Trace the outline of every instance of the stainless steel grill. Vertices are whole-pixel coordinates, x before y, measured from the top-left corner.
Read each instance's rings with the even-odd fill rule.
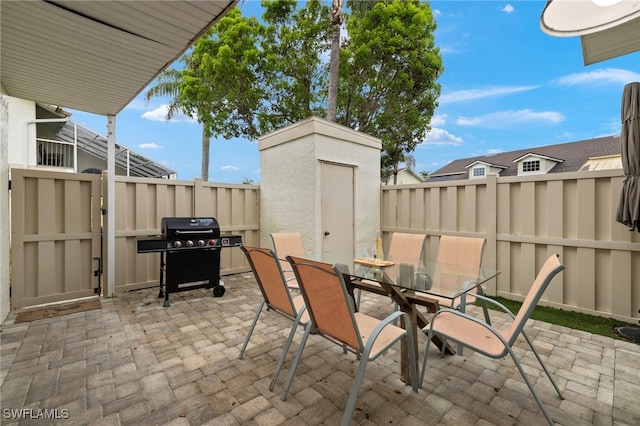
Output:
[[[220,279],[220,249],[225,248],[242,246],[241,236],[235,235],[221,235],[219,225],[216,219],[211,217],[200,218],[194,217],[173,217],[161,219],[161,224],[162,237],[156,238],[138,239],[137,244],[137,253],[160,253],[160,264],[159,297],[164,297],[164,307],[170,306],[168,294],[200,288],[213,288],[213,297],[221,297],[225,291]]]

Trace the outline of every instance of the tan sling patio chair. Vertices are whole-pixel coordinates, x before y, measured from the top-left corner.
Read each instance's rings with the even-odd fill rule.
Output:
[[[292,297],[287,285],[278,259],[274,252],[270,249],[245,246],[240,246],[247,258],[263,297],[263,300],[257,310],[253,321],[247,334],[238,358],[242,358],[261,313],[266,304],[268,310],[273,311],[293,321],[291,330],[283,348],[282,354],[275,369],[269,389],[273,390],[298,325],[306,325],[309,321],[309,316],[305,308],[302,296]]]
[[[286,281],[288,286],[293,289],[298,289],[298,284],[292,269],[286,260],[287,256],[305,257],[305,251],[303,241],[300,233],[296,232],[281,232],[279,233],[270,233],[275,252],[280,260]]]
[[[413,334],[392,324],[395,319],[402,316],[409,331],[413,326],[408,314],[396,311],[382,320],[355,311],[353,301],[348,293],[342,272],[335,266],[324,263],[289,256],[287,259],[294,269],[307,310],[311,318],[305,328],[305,332],[291,367],[281,398],[285,400],[291,385],[309,334],[313,332],[347,349],[358,357],[359,363],[342,420],[342,425],[346,426],[350,422],[368,361],[374,360],[402,339],[406,339],[409,357],[412,388],[417,392],[417,371],[414,351],[415,345]]]
[[[428,336],[423,362],[420,383],[421,387],[424,380],[431,338],[434,334],[457,342],[481,354],[494,359],[500,359],[509,354],[549,424],[553,425],[552,419],[544,407],[514,352],[513,347],[521,333],[524,337],[561,399],[565,398],[524,330],[525,324],[544,292],[555,275],[565,268],[559,261],[558,255],[554,254],[549,257],[540,270],[516,316],[503,305],[491,299],[481,295],[474,296],[497,306],[509,314],[512,319],[511,325],[505,329],[497,329],[477,318],[455,309],[447,308],[440,309],[433,317],[430,324],[422,330]]]
[[[426,234],[417,234],[394,232],[391,237],[389,248],[385,260],[393,261],[396,265],[405,264],[411,264],[416,270],[423,256],[423,248]],[[357,305],[360,306],[361,290],[358,288],[357,301]],[[367,280],[366,283],[372,285],[376,285],[377,283]]]
[[[431,278],[433,287],[440,288],[449,288],[462,291],[467,282],[475,282],[478,277],[478,272],[481,266],[485,242],[484,238],[442,235],[440,238],[434,274]],[[474,296],[478,289],[474,288],[465,295],[464,304],[459,298],[453,299],[431,295],[425,297],[437,303],[437,307],[445,307],[459,309],[464,312],[465,305],[474,304],[476,300]],[[485,320],[490,323],[487,312],[485,308]],[[435,312],[436,308],[431,310]]]

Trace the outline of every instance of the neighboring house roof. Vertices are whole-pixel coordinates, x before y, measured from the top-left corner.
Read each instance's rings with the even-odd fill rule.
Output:
[[[477,160],[465,166],[465,169],[467,169],[479,164],[485,165],[487,166],[494,167],[502,169],[506,169],[508,167],[506,166],[502,166],[484,161],[480,160]]]
[[[65,142],[72,143],[76,140],[75,135],[75,129],[77,129],[77,149],[85,152],[107,162],[107,155],[108,151],[107,138],[96,133],[86,128],[81,125],[69,120],[59,130],[56,135],[57,139]],[[147,177],[169,177],[176,174],[176,172],[137,153],[119,144],[115,144],[115,162],[117,167],[127,169],[127,151],[129,151],[129,171],[132,176]]]
[[[518,172],[517,161],[528,155],[535,155],[542,158],[546,158],[558,162],[548,173],[562,173],[580,171],[589,160],[594,158],[620,155],[621,150],[619,135],[601,137],[580,141],[525,149],[488,155],[455,160],[429,175],[427,181],[445,181],[465,179],[469,178],[467,167],[478,162],[494,167],[504,169],[500,172],[500,176],[516,176]]]

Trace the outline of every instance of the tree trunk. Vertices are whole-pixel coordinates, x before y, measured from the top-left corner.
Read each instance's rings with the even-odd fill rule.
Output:
[[[201,166],[202,168],[201,173],[201,177],[204,182],[208,182],[209,174],[208,176],[209,162],[210,140],[207,134],[205,128],[204,123],[202,126],[202,161]]]
[[[340,54],[340,32],[343,19],[343,0],[333,0],[331,13],[332,35],[332,41],[330,58],[329,71],[328,100],[326,120],[335,122],[336,120],[337,96],[338,88],[338,77]]]

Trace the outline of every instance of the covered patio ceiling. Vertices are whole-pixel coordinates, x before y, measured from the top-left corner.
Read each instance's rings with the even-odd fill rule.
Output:
[[[26,1],[4,0],[0,3],[1,53],[0,82],[4,91],[10,96],[102,115],[115,115],[152,82],[156,76],[178,58],[219,19],[235,5],[238,0],[188,1],[119,1]]]

